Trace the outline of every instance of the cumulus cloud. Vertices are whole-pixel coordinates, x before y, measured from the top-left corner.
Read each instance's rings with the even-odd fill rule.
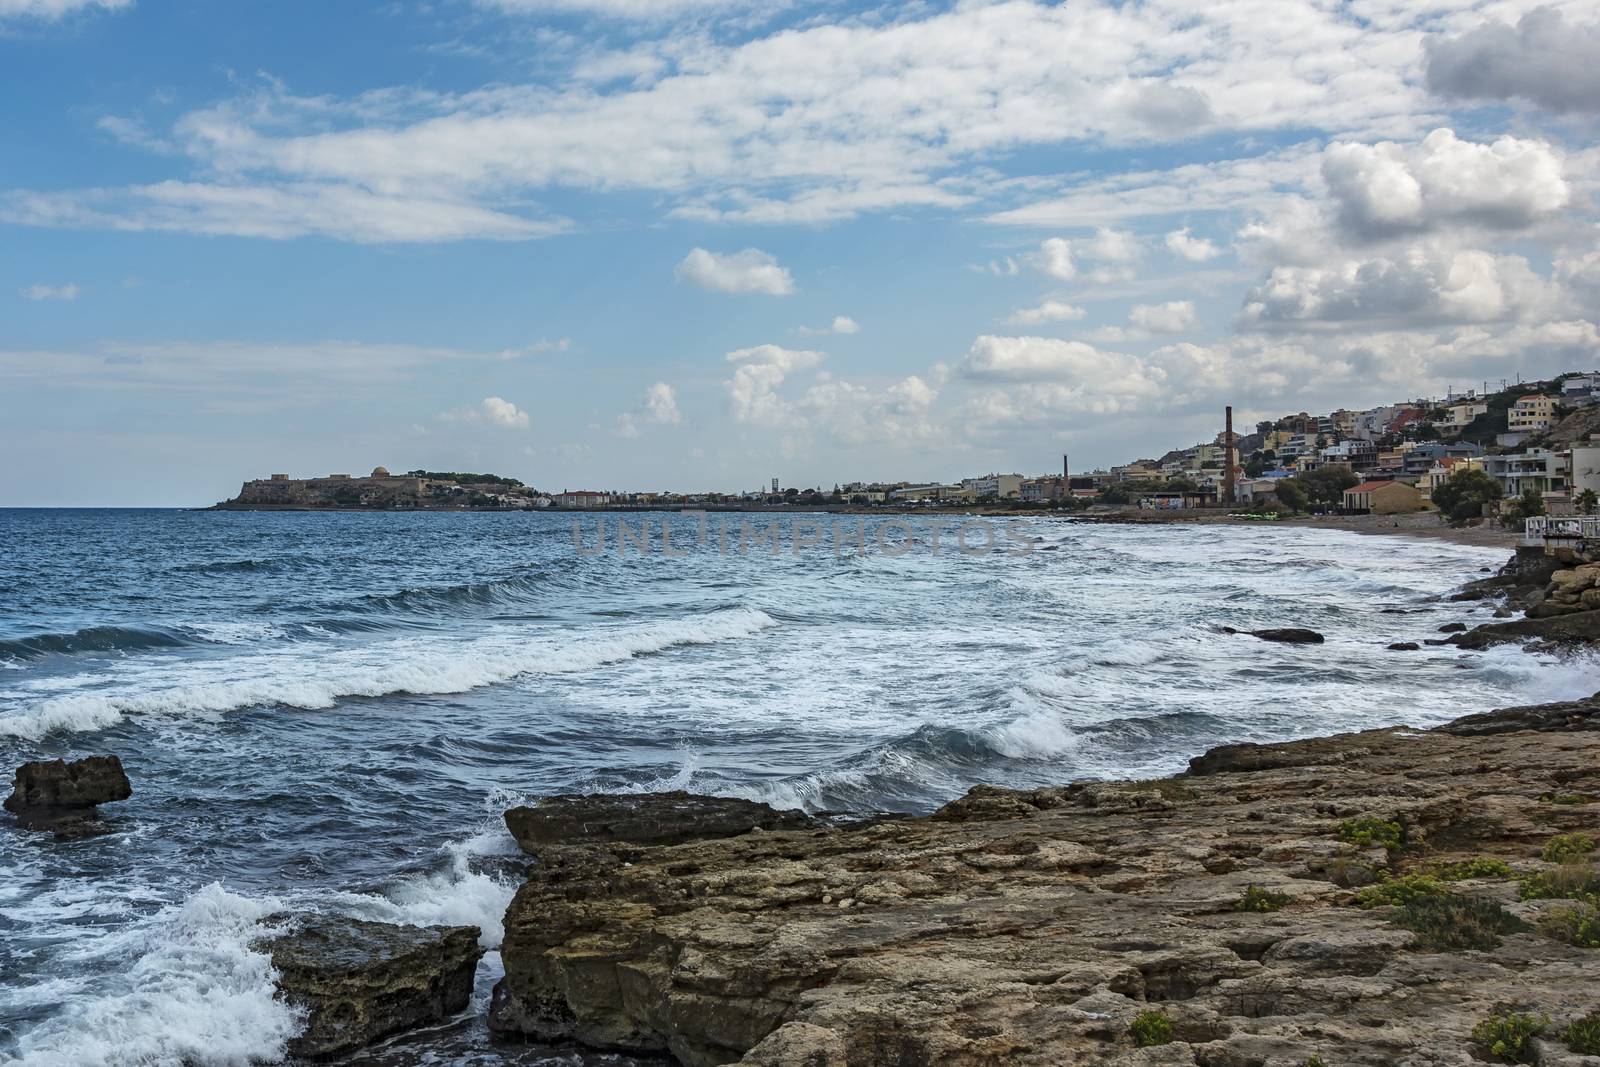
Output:
[[[1069,281],[1076,277],[1077,269],[1072,254],[1072,245],[1066,238],[1045,238],[1037,251],[1025,254],[1022,258],[1031,267],[1038,272],[1058,281]]]
[[[97,9],[110,10],[124,9],[132,6],[134,0],[0,0],[0,19],[13,18],[25,18],[54,21],[76,13]]]
[[[1183,259],[1196,263],[1209,261],[1222,253],[1209,239],[1192,236],[1189,227],[1185,228],[1167,233],[1164,240],[1165,245],[1169,251]]]
[[[1130,311],[1130,325],[1137,329],[1158,333],[1174,333],[1181,332],[1193,326],[1196,320],[1196,310],[1193,301],[1184,300],[1152,305],[1137,305]]]
[[[677,405],[676,393],[672,386],[664,382],[657,382],[648,389],[644,401],[644,409],[652,421],[659,424],[677,424],[681,422],[681,414]]]
[[[1157,387],[1161,374],[1131,355],[1103,350],[1082,342],[1030,336],[1005,336],[983,335],[975,340],[959,368],[964,376],[980,381],[1057,382],[1073,384],[1099,393],[1123,395],[1150,395]]]
[[[1431,37],[1424,42],[1428,86],[1440,94],[1471,99],[1520,99],[1551,110],[1565,112],[1600,112],[1600,22],[1568,23],[1560,9],[1543,6],[1524,14],[1515,26],[1494,20],[1454,37]]]
[[[81,288],[75,284],[52,285],[44,284],[35,284],[19,290],[20,295],[31,301],[74,301],[81,293]]]
[[[831,438],[855,444],[876,442],[893,445],[929,440],[943,436],[946,431],[934,418],[933,410],[940,393],[939,383],[943,368],[937,368],[929,378],[913,375],[882,388],[832,379],[821,382],[807,390],[798,405],[809,422],[826,431]]]
[[[525,429],[530,423],[530,416],[513,403],[498,396],[489,396],[476,405],[443,413],[438,417],[443,421],[483,424],[506,429]]]
[[[734,294],[751,293],[781,296],[795,293],[795,285],[790,272],[779,264],[775,257],[759,249],[749,248],[733,253],[716,253],[696,246],[675,268],[675,278],[708,290]]]
[[[1037,325],[1053,322],[1080,320],[1085,317],[1086,311],[1082,308],[1059,300],[1047,300],[1036,307],[1017,309],[1006,321],[1020,325]]]
[[[825,356],[817,351],[788,349],[771,343],[728,352],[725,358],[728,362],[737,364],[733,377],[724,383],[736,422],[775,425],[791,420],[793,415],[790,405],[779,396],[776,390],[793,372],[816,367]]]
[[[1420,245],[1407,250],[1404,256],[1349,260],[1326,267],[1277,267],[1246,296],[1242,320],[1247,324],[1313,326],[1359,323],[1370,325],[1417,326],[1446,323],[1498,321],[1550,308],[1551,295],[1548,287],[1521,256],[1494,254],[1479,250],[1448,251]]]
[[[1471,224],[1505,230],[1524,228],[1553,215],[1568,204],[1569,192],[1559,154],[1547,142],[1504,136],[1488,144],[1460,140],[1451,129],[1435,129],[1415,148],[1388,141],[1374,144],[1335,142],[1325,151],[1321,167],[1341,225],[1360,238],[1379,239],[1434,229],[1451,224]]]

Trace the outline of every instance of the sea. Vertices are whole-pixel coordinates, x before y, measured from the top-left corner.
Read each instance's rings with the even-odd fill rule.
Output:
[[[352,1065],[621,1065],[645,1062],[564,1048],[494,1044],[482,1023],[507,905],[525,867],[501,820],[504,809],[549,794],[685,789],[831,813],[928,812],[980,782],[1015,787],[1172,774],[1209,746],[1401,724],[1425,726],[1487,708],[1583,696],[1598,689],[1596,664],[1505,649],[1387,651],[1388,642],[1432,638],[1444,623],[1485,621],[1488,608],[1445,600],[1450,590],[1505,562],[1507,551],[1427,540],[1279,526],[1086,525],[1046,516],[978,519],[747,514],[353,513],[0,509],[0,776],[24,761],[116,753],[131,776],[133,798],[104,808],[109,834],[64,842],[0,819],[0,1063],[36,1065],[236,1065],[276,1062],[298,1025],[258,941],[299,914],[321,912],[406,924],[475,924],[486,949],[473,1007],[460,1018],[345,1060]],[[1326,643],[1287,646],[1219,632],[1220,628],[1313,627]]]

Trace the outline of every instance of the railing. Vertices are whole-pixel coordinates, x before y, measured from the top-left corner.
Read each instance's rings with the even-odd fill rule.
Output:
[[[1523,543],[1530,545],[1541,545],[1550,537],[1600,540],[1600,516],[1540,516],[1526,519]]]

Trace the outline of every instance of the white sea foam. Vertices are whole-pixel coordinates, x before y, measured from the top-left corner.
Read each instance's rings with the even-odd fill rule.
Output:
[[[105,939],[97,946],[100,956],[127,960],[91,991],[81,991],[62,1012],[21,1035],[18,1063],[30,1067],[177,1067],[182,1064],[233,1067],[281,1058],[286,1042],[299,1031],[300,1021],[294,1010],[275,997],[275,974],[266,955],[251,949],[251,943],[265,932],[261,921],[282,905],[276,900],[253,900],[228,892],[214,882],[193,894],[185,903],[165,909],[154,921]]]
[[[677,646],[706,644],[749,636],[777,624],[769,615],[753,609],[734,609],[681,619],[621,626],[527,634],[509,631],[466,640],[409,637],[331,650],[316,645],[297,645],[249,655],[174,664],[138,664],[84,681],[100,687],[45,699],[19,714],[0,718],[0,734],[35,739],[56,731],[93,731],[112,726],[128,715],[214,714],[246,707],[278,704],[310,709],[333,707],[340,698],[381,696],[394,693],[439,694],[463,692],[533,674],[564,674],[592,669]],[[169,682],[175,671],[183,681]]]

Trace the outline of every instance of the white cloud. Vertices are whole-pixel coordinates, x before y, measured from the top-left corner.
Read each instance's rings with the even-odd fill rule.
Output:
[[[815,367],[824,359],[824,354],[815,351],[786,349],[772,343],[728,352],[725,360],[738,364],[733,377],[723,384],[729,395],[735,419],[742,423],[780,425],[795,419],[791,406],[778,395],[776,390],[794,372]]]
[[[1136,305],[1130,312],[1130,325],[1137,329],[1158,333],[1176,333],[1189,329],[1196,322],[1196,310],[1193,301],[1182,300],[1168,302],[1156,305]]]
[[[489,396],[475,406],[444,413],[439,416],[442,420],[485,424],[506,429],[524,429],[530,424],[530,416],[513,403],[498,396]]]
[[[376,193],[356,186],[327,183],[296,183],[280,186],[241,186],[171,181],[150,185],[63,193],[20,191],[0,194],[0,222],[55,227],[101,227],[126,231],[166,231],[275,239],[320,235],[361,243],[458,241],[468,239],[518,240],[548,236],[568,228],[564,219],[533,219],[488,209],[455,199]]]
[[[650,419],[659,424],[677,424],[681,422],[681,414],[677,405],[676,393],[672,386],[664,382],[657,382],[648,389],[644,401],[644,408]]]
[[[1080,307],[1056,300],[1047,300],[1036,307],[1017,309],[1006,321],[1020,325],[1038,325],[1051,322],[1082,320],[1086,315],[1086,311]]]
[[[1157,387],[1161,376],[1132,355],[1102,350],[1082,342],[1040,337],[982,335],[975,340],[960,367],[964,376],[981,381],[1061,382],[1103,393],[1125,395],[1150,395]]]
[[[780,265],[772,255],[755,248],[749,248],[733,253],[715,253],[696,246],[675,269],[675,277],[704,289],[727,293],[756,293],[779,296],[792,294],[796,289],[790,271]]]
[[[1552,110],[1568,112],[1600,112],[1600,22],[1568,23],[1559,8],[1541,7],[1524,13],[1515,26],[1491,20],[1468,32],[1452,37],[1431,37],[1424,41],[1427,81],[1431,89],[1442,94],[1473,99],[1521,99]]]
[[[680,15],[715,11],[732,7],[753,6],[753,0],[475,0],[480,7],[515,15],[532,15],[550,13],[575,13],[643,20],[668,18]]]
[[[1447,22],[1432,5],[1375,12],[1309,0],[1284,0],[1267,20],[1245,5],[1122,4],[1104,0],[1055,4],[1013,1],[950,5],[905,5],[868,18],[828,11],[762,36],[701,34],[637,41],[600,64],[631,76],[600,82],[579,76],[446,92],[387,87],[348,97],[295,97],[280,86],[184,115],[169,133],[197,184],[213,190],[284,190],[303,202],[307,190],[349,190],[459,216],[435,232],[413,217],[401,233],[535,236],[542,230],[521,214],[544,190],[652,191],[669,215],[750,222],[801,223],[895,210],[955,208],[999,192],[982,168],[1030,147],[1168,144],[1215,132],[1249,135],[1317,129],[1348,137],[1411,136],[1433,105],[1419,82],[1418,35]],[[1107,227],[1165,197],[1171,211],[1224,209],[1240,201],[1226,181],[1261,183],[1270,161],[1198,165],[1216,179],[1195,198],[1192,172],[1125,177],[1081,182],[1044,203],[994,216],[1002,222]],[[164,212],[147,204],[147,188],[56,193],[58,224],[111,225],[122,219],[214,233],[228,210]],[[661,6],[639,0],[503,0],[513,6],[646,13]],[[1110,211],[1086,210],[1097,197]],[[459,218],[470,207],[489,217]],[[683,11],[696,0],[672,0]]]
[[[1489,144],[1462,141],[1451,129],[1435,129],[1415,148],[1387,141],[1374,144],[1335,142],[1323,154],[1322,171],[1340,224],[1360,239],[1379,239],[1435,229],[1452,224],[1469,224],[1505,230],[1522,229],[1553,215],[1568,205],[1569,193],[1559,154],[1547,142],[1504,136]]]
[[[74,301],[81,293],[81,288],[75,284],[52,285],[44,284],[34,284],[19,291],[24,298],[31,301]]]
[[[28,18],[52,21],[77,13],[94,9],[117,10],[131,7],[134,0],[0,0],[0,18]]]
[[[1063,238],[1049,238],[1042,242],[1038,251],[1024,255],[1023,260],[1035,270],[1058,281],[1070,281],[1076,276],[1077,270],[1072,255],[1072,247],[1070,242]]]
[[[1189,227],[1167,233],[1164,240],[1165,245],[1169,251],[1183,259],[1193,262],[1205,262],[1217,257],[1221,252],[1212,242],[1205,238],[1192,236]]]
[[[1319,326],[1355,323],[1384,326],[1423,326],[1441,323],[1497,321],[1552,309],[1553,298],[1549,288],[1519,255],[1496,255],[1480,250],[1449,251],[1418,245],[1397,258],[1350,259],[1327,267],[1277,267],[1246,296],[1243,317],[1245,324]]]
[[[1306,189],[1316,178],[1321,146],[1307,143],[1249,158],[1182,165],[1168,170],[1125,172],[1078,181],[1058,196],[987,216],[987,221],[1003,225],[1076,227],[1209,211],[1230,211],[1242,204],[1254,204],[1284,192]]]
[[[929,441],[944,436],[948,431],[934,419],[933,410],[940,393],[938,382],[941,367],[929,378],[913,375],[882,388],[831,379],[808,388],[798,405],[805,413],[808,422],[821,428],[830,438],[854,444],[877,443],[893,446]]]
[[[795,332],[802,336],[847,335],[858,333],[860,329],[859,324],[852,318],[842,315],[835,317],[829,325],[824,327],[799,327]]]
[[[1127,263],[1137,260],[1142,255],[1143,249],[1138,239],[1130,233],[1102,227],[1096,231],[1095,236],[1080,243],[1079,247],[1087,258],[1103,262],[1118,263]]]

